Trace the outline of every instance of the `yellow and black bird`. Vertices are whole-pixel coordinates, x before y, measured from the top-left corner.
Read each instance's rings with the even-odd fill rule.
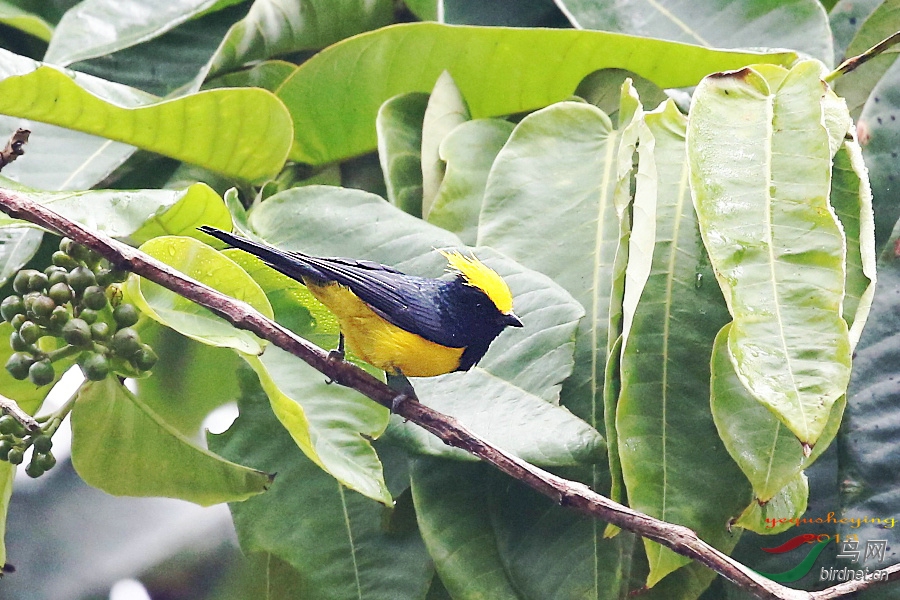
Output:
[[[336,316],[341,332],[338,352],[343,353],[344,340],[355,356],[393,376],[428,377],[450,372],[468,370],[483,357],[492,341],[508,326],[521,327],[522,323],[513,311],[513,298],[507,284],[497,273],[474,258],[466,257],[457,252],[443,252],[454,275],[449,279],[435,279],[408,275],[386,265],[364,260],[316,257],[297,252],[284,251],[208,226],[201,226],[199,230],[259,258],[276,270],[306,285],[312,294]]]

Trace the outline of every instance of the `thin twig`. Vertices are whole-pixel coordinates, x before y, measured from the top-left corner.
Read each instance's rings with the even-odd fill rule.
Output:
[[[10,415],[14,418],[30,433],[35,433],[41,429],[40,424],[33,418],[22,410],[19,406],[17,402],[4,396],[0,395],[0,410]]]
[[[824,78],[826,82],[830,82],[842,75],[846,74],[886,51],[886,50],[900,42],[900,30],[869,49],[862,53],[844,60],[838,67]]]
[[[15,218],[26,220],[90,248],[118,267],[129,270],[205,307],[239,328],[248,330],[302,359],[337,383],[354,389],[383,406],[391,408],[400,416],[419,425],[449,445],[463,449],[559,503],[657,542],[678,553],[699,561],[758,598],[782,600],[829,600],[838,597],[827,590],[814,593],[790,589],[764,577],[704,542],[690,529],[654,518],[617,503],[597,493],[584,484],[559,477],[532,465],[494,446],[458,423],[455,419],[397,393],[383,383],[355,365],[329,359],[326,352],[265,317],[249,306],[190,278],[131,247],[88,229],[59,215],[46,207],[16,194],[0,191],[0,209]],[[867,587],[873,582],[848,582],[839,586],[842,596]],[[900,579],[900,567],[892,569],[889,579]]]

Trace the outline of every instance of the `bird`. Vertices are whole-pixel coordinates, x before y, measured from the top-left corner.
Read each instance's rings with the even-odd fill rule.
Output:
[[[523,323],[513,311],[513,295],[500,275],[473,256],[468,257],[457,251],[440,251],[448,262],[449,277],[429,278],[406,274],[392,267],[372,261],[335,257],[318,257],[294,251],[286,251],[206,225],[197,228],[202,232],[262,259],[268,266],[305,285],[314,296],[336,316],[340,330],[338,347],[330,355],[343,360],[345,345],[359,359],[386,372],[389,384],[400,382],[398,389],[408,390],[408,377],[430,377],[456,371],[467,371],[480,361],[495,338],[507,327],[522,327]]]

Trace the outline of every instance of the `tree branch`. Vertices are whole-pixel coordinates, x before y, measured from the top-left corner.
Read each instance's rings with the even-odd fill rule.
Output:
[[[188,277],[132,247],[90,230],[25,197],[0,190],[0,209],[13,217],[28,221],[90,248],[118,267],[129,270],[205,307],[237,327],[251,332],[300,358],[339,384],[350,387],[430,432],[449,445],[463,449],[560,504],[655,541],[681,554],[702,563],[758,598],[782,600],[829,600],[858,591],[878,582],[870,581],[847,582],[819,592],[808,592],[791,589],[769,580],[704,542],[691,529],[656,519],[608,499],[581,483],[564,479],[532,465],[494,446],[458,423],[455,419],[397,393],[379,380],[352,364],[329,359],[328,353],[260,314],[249,306]],[[889,580],[900,579],[900,564],[889,568]]]

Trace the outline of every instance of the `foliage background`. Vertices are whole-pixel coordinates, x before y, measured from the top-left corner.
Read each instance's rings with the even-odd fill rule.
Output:
[[[16,54],[64,66],[158,96],[179,95],[201,86],[252,85],[274,89],[294,67],[283,63],[250,70],[239,68],[249,62],[274,58],[298,64],[310,59],[317,51],[350,36],[398,22],[434,20],[458,24],[595,29],[720,48],[766,47],[795,49],[832,65],[900,28],[898,2],[793,0],[786,2],[712,0],[688,3],[662,2],[663,12],[640,0],[612,3],[589,0],[410,1],[405,5],[388,1],[258,0],[254,2],[174,0],[146,13],[138,2],[52,0],[45,3],[0,1],[0,46]],[[242,557],[236,549],[230,516],[224,506],[202,509],[177,500],[114,498],[84,484],[66,460],[39,481],[18,480],[10,506],[6,540],[9,557],[20,572],[0,582],[0,598],[103,598],[117,579],[139,577],[154,597],[222,599],[256,597],[263,572],[278,573],[277,561]],[[842,511],[855,516],[889,516],[900,506],[896,443],[900,412],[896,404],[898,279],[893,251],[894,225],[900,215],[896,192],[900,69],[889,55],[836,84],[857,118],[875,197],[878,246],[886,248],[879,269],[880,282],[869,324],[858,349],[845,423],[836,442],[809,471],[812,517]],[[221,193],[230,181],[213,173],[122,144],[33,123],[34,139],[25,157],[3,173],[40,189],[173,188],[184,182],[204,181]],[[347,114],[369,113],[391,94],[377,78],[371,88],[351,91],[333,88],[332,111],[303,121],[306,145],[295,146],[290,157],[311,164],[330,164],[321,170],[301,165],[282,173],[270,192],[308,178],[365,190],[387,197],[402,190],[387,189],[373,144],[344,121]],[[475,116],[491,114],[491,99],[505,92],[505,82],[534,76],[550,80],[558,101],[579,81],[549,59],[558,46],[550,31],[544,44],[534,48],[515,47],[514,58],[484,67],[478,60],[458,66],[454,74]],[[455,33],[434,32],[393,58],[406,85],[429,91],[449,57],[431,54],[434,36],[444,36],[447,50]],[[803,532],[823,533],[822,527],[793,529],[771,539],[745,532],[733,555],[762,572],[780,572],[796,565],[796,556],[767,555],[760,550]],[[459,465],[457,478],[514,495],[527,494],[476,465]],[[21,91],[0,81],[0,112],[21,110]],[[675,87],[692,78],[686,61],[658,65]],[[126,107],[147,101],[139,91],[100,86]],[[703,598],[743,598],[741,593],[717,579]],[[881,529],[825,529],[825,533],[858,533],[862,539],[881,539],[894,533]],[[408,535],[411,556],[422,549],[399,510],[397,535]],[[419,458],[412,466],[413,476],[428,477],[431,458]],[[446,598],[438,583],[409,597]],[[888,588],[866,594],[867,599],[900,597],[899,592]],[[23,248],[41,243],[24,235],[11,241]],[[832,547],[817,566],[837,564]],[[25,68],[4,60],[5,77]],[[3,117],[0,121],[11,132],[21,120]],[[238,378],[220,384],[238,395]],[[549,98],[533,98],[522,110],[548,102]],[[285,100],[301,102],[305,90],[299,90]],[[891,549],[886,563],[900,561],[900,553]],[[283,468],[313,469],[314,465],[290,463]],[[544,524],[549,530],[567,525],[568,520]],[[390,449],[379,447],[383,460],[390,465]],[[292,440],[273,437],[272,444],[292,445]],[[338,72],[350,84],[365,80]],[[52,169],[36,157],[52,155]],[[547,547],[546,553],[562,553],[564,548]],[[535,584],[553,586],[549,578]]]

